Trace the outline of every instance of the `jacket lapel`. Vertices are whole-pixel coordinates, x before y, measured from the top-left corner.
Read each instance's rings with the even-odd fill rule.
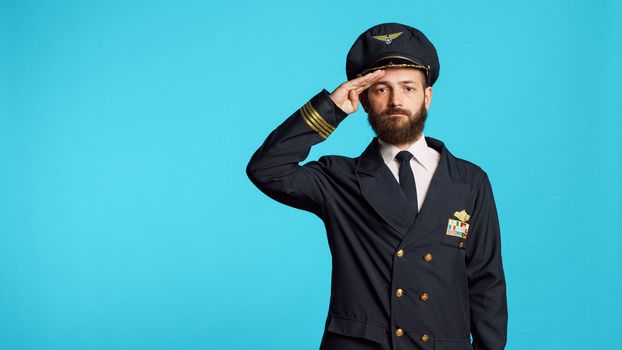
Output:
[[[454,212],[464,209],[467,196],[471,190],[471,186],[464,181],[464,175],[457,166],[455,157],[449,152],[441,141],[432,138],[426,137],[426,141],[430,147],[435,148],[440,154],[440,158],[438,166],[433,176],[423,205],[414,224],[410,228],[406,237],[400,246],[405,247],[429,235],[442,226],[447,225],[448,219],[452,217]]]
[[[359,158],[356,170],[357,177],[362,195],[371,206],[383,219],[383,220],[402,236],[405,236],[414,221],[415,216],[400,187],[394,176],[384,162],[380,153],[378,142],[376,136],[374,138]]]

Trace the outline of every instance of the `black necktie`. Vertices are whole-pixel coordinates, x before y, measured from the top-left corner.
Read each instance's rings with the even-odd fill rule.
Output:
[[[413,156],[410,152],[406,151],[400,151],[395,158],[400,163],[399,172],[399,179],[400,185],[404,193],[412,205],[414,206],[415,212],[418,212],[417,194],[415,180],[410,164],[410,161]]]

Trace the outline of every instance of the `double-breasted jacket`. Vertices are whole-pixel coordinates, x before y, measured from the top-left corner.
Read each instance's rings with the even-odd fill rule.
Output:
[[[364,338],[380,344],[383,349],[503,349],[506,342],[507,314],[505,277],[502,265],[499,224],[491,185],[486,173],[476,165],[453,156],[441,141],[427,137],[427,144],[440,153],[440,160],[419,215],[412,212],[398,183],[382,159],[376,137],[359,157],[325,156],[301,165],[308,155],[312,146],[326,139],[347,115],[337,107],[324,89],[276,128],[253,155],[246,169],[250,179],[262,192],[281,203],[311,212],[323,220],[332,257],[332,279],[330,303],[324,331],[351,337]]]

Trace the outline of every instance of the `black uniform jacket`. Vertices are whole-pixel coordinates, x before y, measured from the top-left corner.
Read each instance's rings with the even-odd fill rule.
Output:
[[[325,89],[276,128],[254,154],[247,167],[247,173],[252,182],[267,195],[284,204],[312,212],[324,221],[332,258],[332,278],[331,295],[325,331],[347,336],[367,339],[378,343],[382,349],[503,349],[506,341],[507,316],[506,289],[501,257],[499,225],[492,190],[486,173],[474,164],[454,157],[439,140],[426,138],[428,145],[440,152],[440,160],[421,210],[415,218],[398,183],[382,159],[376,137],[359,157],[327,156],[299,165],[307,157],[312,146],[324,140],[347,115],[332,102]],[[468,214],[468,235],[465,239],[447,234],[449,219],[457,220],[453,213],[464,211]]]

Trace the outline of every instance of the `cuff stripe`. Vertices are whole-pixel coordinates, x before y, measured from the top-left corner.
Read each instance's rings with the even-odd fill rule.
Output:
[[[301,109],[303,120],[317,133],[323,138],[326,139],[328,136],[328,134],[326,134],[321,130],[306,116],[305,112]]]
[[[311,116],[315,117],[315,119],[319,121],[321,125],[323,125],[326,130],[329,131],[329,134],[333,132],[336,128],[330,124],[322,117],[321,116],[312,105],[309,101],[306,105],[307,109]]]
[[[316,127],[317,131],[322,133],[327,136],[328,136],[333,132],[329,129],[323,124],[321,122],[317,117],[318,116],[313,115],[309,109],[308,110],[308,105],[306,105],[302,107],[302,111],[309,122],[310,122]]]
[[[315,131],[321,136],[325,139],[334,131],[335,127],[331,125],[323,118],[319,114],[313,107],[309,101],[308,103],[301,108],[301,114],[305,122]]]

